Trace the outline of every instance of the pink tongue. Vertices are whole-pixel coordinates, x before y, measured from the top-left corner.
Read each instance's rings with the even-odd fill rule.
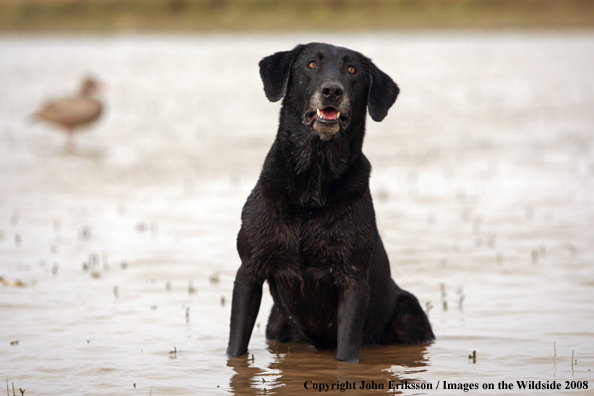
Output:
[[[328,120],[333,120],[337,118],[337,111],[332,109],[324,109],[320,111],[324,118]]]

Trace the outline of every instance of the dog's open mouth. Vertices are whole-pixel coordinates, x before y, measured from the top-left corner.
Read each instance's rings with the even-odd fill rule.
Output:
[[[347,125],[347,118],[336,109],[332,107],[325,107],[327,108],[319,109],[306,113],[305,120],[305,124],[319,134],[323,138],[328,138],[342,130],[346,129]]]
[[[336,111],[334,108],[330,107],[321,110],[317,109],[316,113],[317,119],[319,122],[328,123],[334,123],[339,122],[340,118],[340,112]]]

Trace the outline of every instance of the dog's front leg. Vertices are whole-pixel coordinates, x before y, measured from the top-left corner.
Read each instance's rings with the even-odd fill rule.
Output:
[[[245,354],[258,313],[261,301],[263,281],[258,279],[252,274],[248,274],[243,264],[238,270],[234,284],[232,302],[230,332],[227,354],[228,357],[235,357]]]
[[[369,286],[366,280],[350,280],[341,286],[340,295],[338,305],[338,334],[337,359],[342,361],[353,362],[358,362],[359,355],[359,351],[362,341],[362,335],[366,312],[369,299]]]

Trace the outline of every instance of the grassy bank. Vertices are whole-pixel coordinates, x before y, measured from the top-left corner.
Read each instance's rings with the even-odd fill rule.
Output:
[[[483,28],[494,29],[517,28],[594,28],[594,0],[353,0],[78,0],[1,0],[0,5],[0,31],[74,31],[97,32],[124,31],[210,31],[219,30],[252,31],[315,30],[423,29],[428,28]]]

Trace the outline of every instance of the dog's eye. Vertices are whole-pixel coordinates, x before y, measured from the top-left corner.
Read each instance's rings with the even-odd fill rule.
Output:
[[[315,61],[312,61],[308,63],[307,66],[309,69],[313,69],[316,68],[317,64]]]
[[[354,75],[358,72],[357,71],[355,67],[353,66],[349,66],[347,70],[349,74]]]

